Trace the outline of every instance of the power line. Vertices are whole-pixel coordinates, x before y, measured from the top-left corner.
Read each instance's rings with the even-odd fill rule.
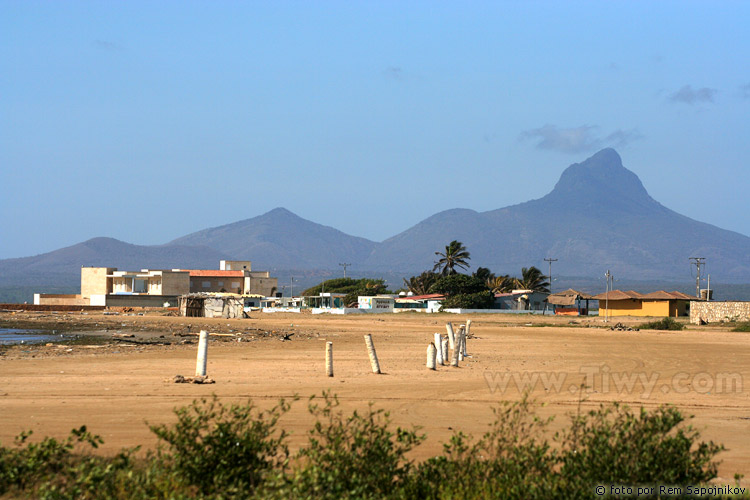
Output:
[[[551,295],[552,291],[552,270],[551,272],[552,266],[552,262],[554,262],[558,261],[558,259],[546,258],[543,260],[549,263],[549,276],[548,274],[549,282],[549,292]]]
[[[692,261],[691,265],[695,265],[697,270],[696,273],[696,297],[699,298],[701,297],[700,290],[700,285],[701,267],[706,265],[706,258],[702,257],[690,257],[689,260]]]

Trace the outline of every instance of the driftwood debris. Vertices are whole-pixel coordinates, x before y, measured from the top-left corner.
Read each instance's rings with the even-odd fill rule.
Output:
[[[618,323],[611,327],[610,326],[610,330],[617,331],[639,331],[639,328],[635,328],[629,327],[618,322]]]
[[[172,335],[182,337],[188,336],[192,336],[199,337],[201,333],[195,332],[176,332]],[[217,337],[234,337],[237,335],[233,333],[212,333],[212,332],[207,335]]]
[[[213,384],[216,382],[210,378],[205,376],[185,377],[181,375],[175,375],[171,381],[175,383],[181,383],[204,384]]]

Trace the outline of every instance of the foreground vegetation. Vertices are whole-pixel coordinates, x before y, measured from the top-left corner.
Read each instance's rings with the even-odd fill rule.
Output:
[[[547,431],[550,420],[538,418],[528,400],[503,405],[495,411],[496,420],[478,440],[457,431],[445,446],[442,454],[417,464],[409,459],[409,452],[426,439],[417,429],[394,428],[387,414],[370,406],[363,412],[341,413],[336,397],[326,393],[310,400],[309,409],[315,423],[309,431],[307,444],[291,457],[287,444],[287,436],[278,423],[291,406],[285,401],[264,412],[251,404],[223,405],[217,398],[200,400],[176,410],[177,423],[150,427],[161,442],[157,451],[138,455],[137,449],[125,450],[113,457],[100,457],[90,452],[103,442],[84,427],[75,430],[64,442],[49,438],[32,443],[27,432],[18,437],[15,446],[0,448],[0,496],[47,498],[105,498],[128,499],[159,498],[404,498],[430,499],[453,498],[597,498],[593,488],[599,484],[643,484],[696,485],[716,478],[715,455],[723,449],[719,444],[700,442],[698,432],[683,423],[685,419],[676,408],[662,407],[650,412],[636,412],[616,404],[573,416],[566,428],[551,437]]]
[[[684,329],[685,325],[677,321],[670,317],[666,317],[662,319],[640,324],[638,327],[639,329],[650,330],[659,330],[680,331]]]

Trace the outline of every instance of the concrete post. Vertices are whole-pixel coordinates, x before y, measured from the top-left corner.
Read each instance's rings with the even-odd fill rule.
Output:
[[[442,363],[444,366],[448,365],[448,357],[449,353],[448,346],[448,340],[446,339],[441,339],[440,346],[441,344],[442,358]]]
[[[458,331],[457,336],[457,348],[459,355],[459,361],[464,361],[465,343],[465,333],[464,326],[461,326]]]
[[[452,351],[451,366],[456,367],[460,366],[459,365],[459,355],[460,347],[459,342],[461,341],[457,337],[454,345],[454,349],[453,347]]]
[[[333,377],[333,349],[332,342],[327,342],[326,347],[325,363],[326,367],[326,373],[328,377]]]
[[[446,324],[446,329],[448,336],[448,340],[452,351],[455,347],[455,336],[452,324],[453,323],[449,322],[447,323]]]
[[[434,333],[434,344],[436,347],[436,364],[440,365],[444,365],[444,360],[442,350],[442,336],[438,333]]]
[[[434,343],[431,342],[427,348],[427,358],[426,367],[431,370],[436,370],[436,356],[437,350]]]
[[[373,373],[377,374],[381,373],[378,360],[372,339],[371,334],[364,335],[365,342],[367,347]]]
[[[466,323],[465,335],[464,340],[463,346],[464,356],[468,356],[466,348],[466,339],[470,336],[471,320],[472,319],[468,319]]]
[[[196,368],[196,376],[205,377],[207,372],[207,355],[208,333],[205,329],[200,331],[199,339],[197,359]]]

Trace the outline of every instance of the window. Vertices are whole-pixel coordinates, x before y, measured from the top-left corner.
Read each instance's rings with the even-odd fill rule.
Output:
[[[202,283],[202,287],[205,288],[210,288],[211,286],[211,282],[209,281],[203,281]]]

